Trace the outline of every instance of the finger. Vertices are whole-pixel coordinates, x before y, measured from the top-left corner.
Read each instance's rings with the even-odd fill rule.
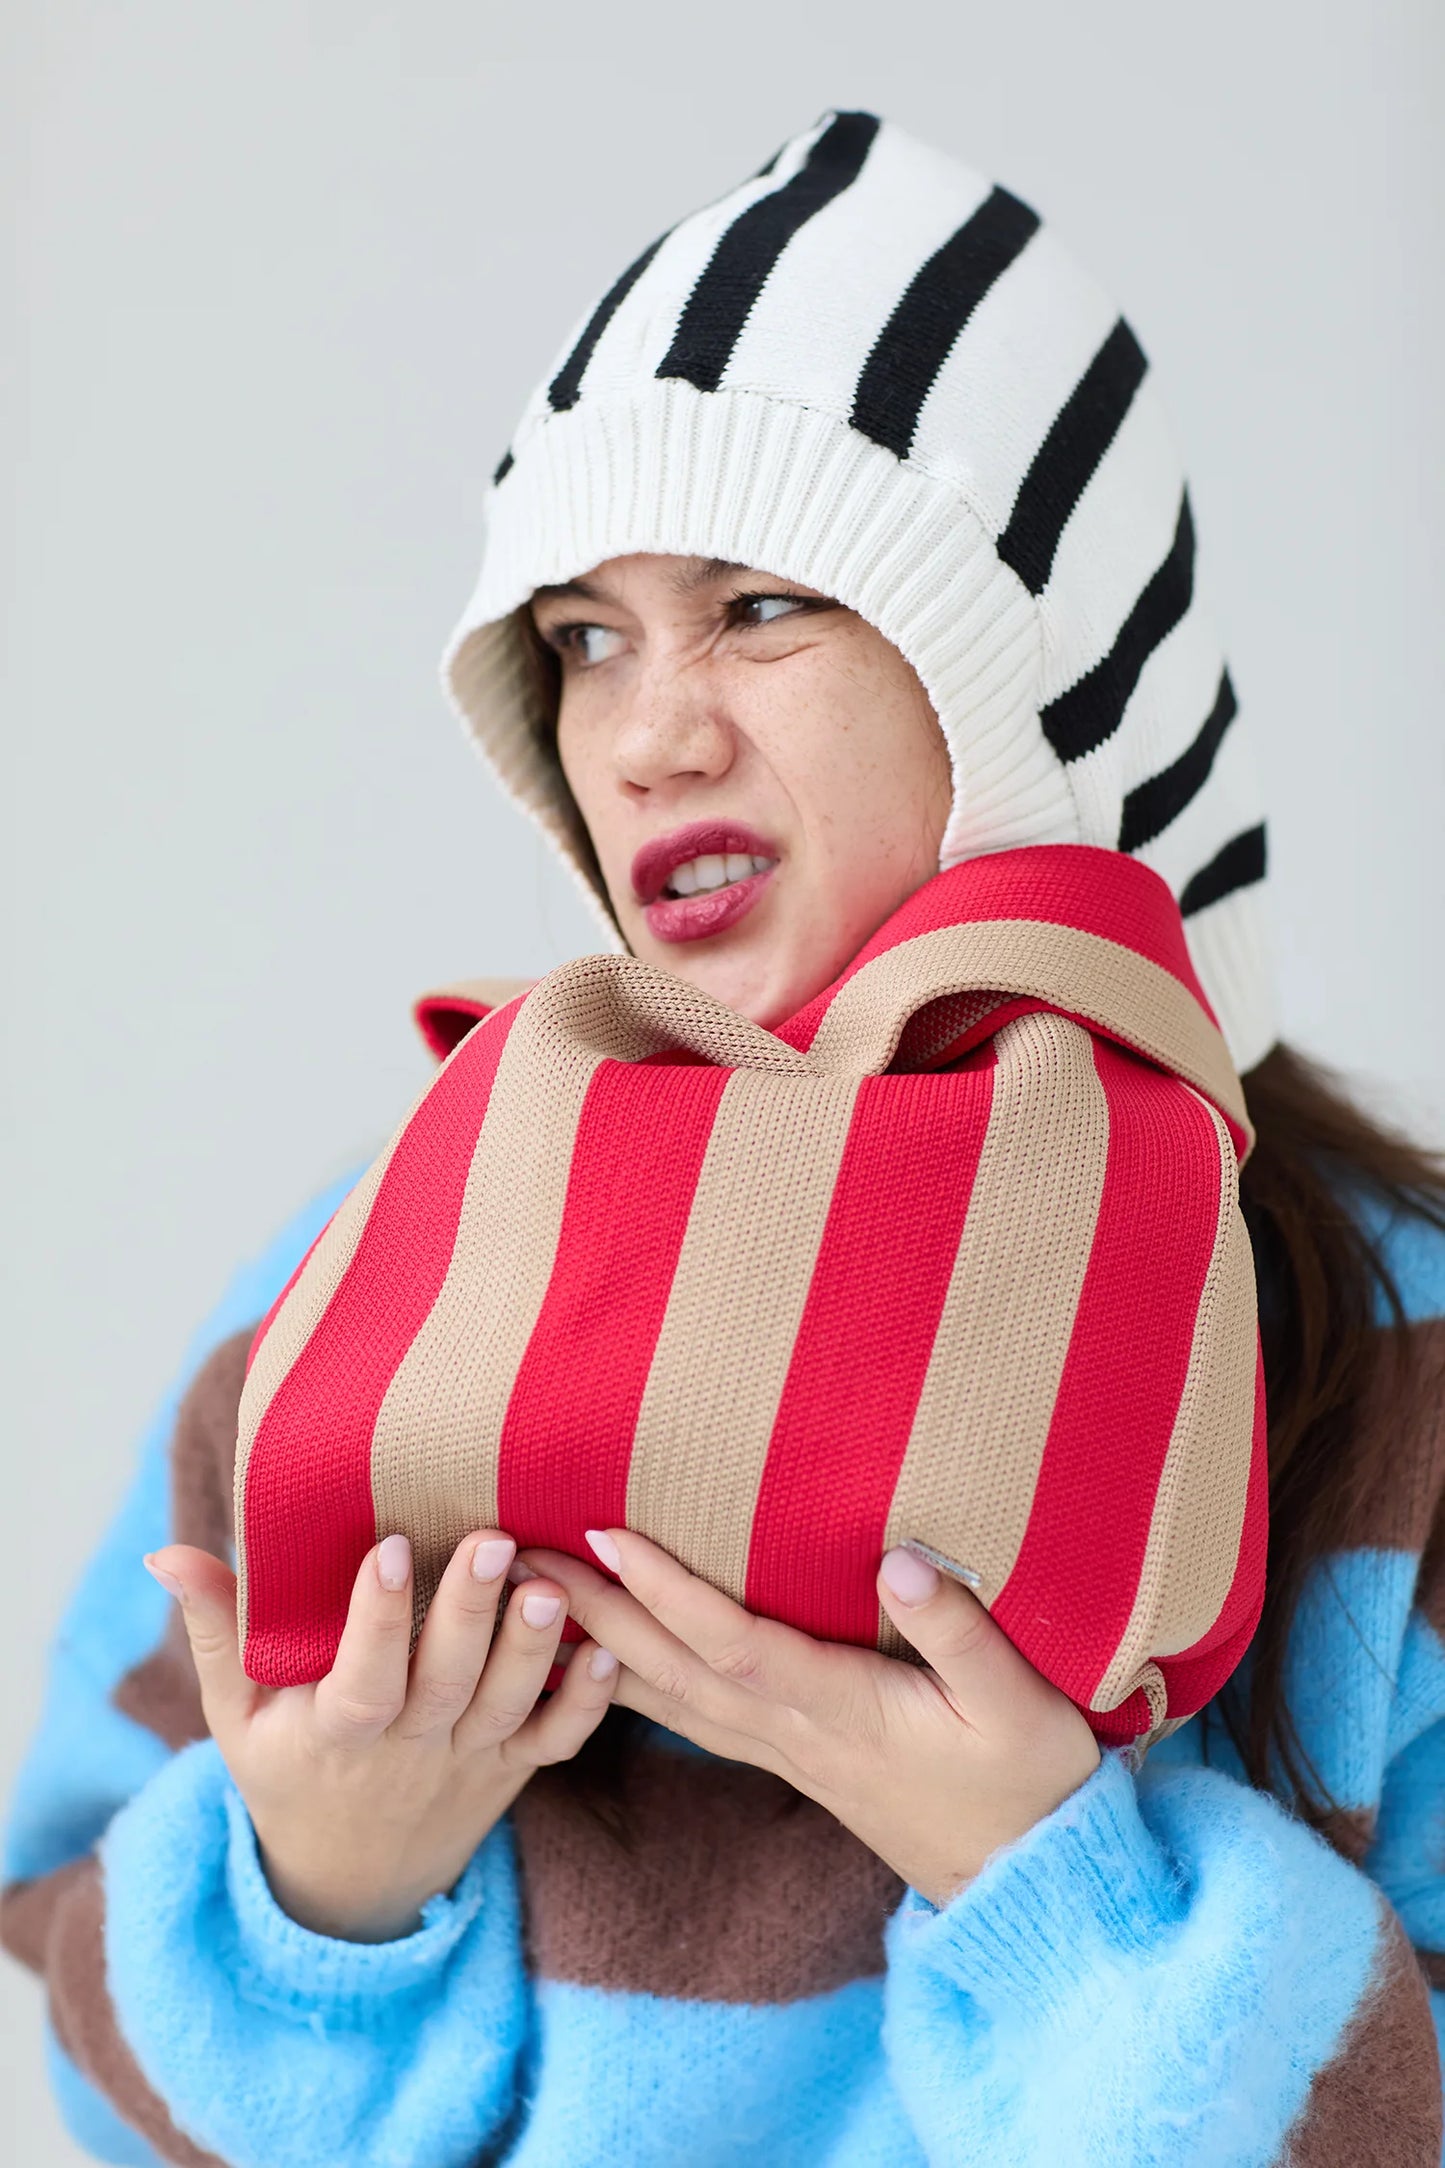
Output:
[[[494,1529],[471,1533],[457,1546],[432,1599],[412,1658],[404,1708],[395,1725],[399,1735],[413,1737],[452,1726],[471,1701],[490,1648],[498,1604],[515,1550],[512,1539]]]
[[[358,1569],[340,1642],[331,1670],[316,1686],[315,1711],[325,1733],[338,1745],[364,1744],[382,1732],[400,1713],[406,1697],[413,1611],[412,1558],[408,1538],[392,1533],[369,1551]]]
[[[530,1569],[543,1570],[565,1590],[569,1613],[589,1635],[616,1654],[621,1664],[649,1681],[671,1701],[689,1696],[714,1703],[734,1690],[712,1673],[704,1660],[653,1617],[639,1599],[582,1562],[563,1553],[537,1550],[528,1552],[512,1567],[513,1574]]]
[[[560,1686],[520,1726],[511,1743],[510,1752],[534,1766],[546,1766],[572,1758],[601,1721],[611,1703],[619,1674],[617,1658],[598,1644],[589,1640],[570,1646]]]
[[[634,1671],[675,1696],[679,1672],[692,1673],[678,1661],[678,1650],[700,1660],[718,1691],[708,1692],[698,1708],[708,1717],[758,1726],[764,1709],[808,1707],[816,1714],[831,1705],[843,1682],[832,1659],[836,1652],[790,1626],[757,1617],[635,1531],[612,1529],[587,1531],[588,1543],[667,1638],[667,1644],[638,1642],[614,1616],[616,1587],[558,1554],[534,1554],[562,1579],[567,1565],[586,1580],[585,1610],[578,1610],[578,1595],[569,1574],[569,1602],[574,1614]],[[735,1690],[745,1689],[753,1704],[745,1720]]]
[[[511,1738],[530,1715],[552,1667],[567,1611],[566,1593],[553,1579],[534,1577],[512,1593],[473,1696],[454,1726],[453,1739],[458,1752],[471,1752],[495,1746]]]
[[[981,1603],[962,1584],[938,1570],[917,1551],[900,1545],[886,1553],[880,1565],[877,1587],[881,1604],[900,1632],[938,1676],[963,1716],[977,1723],[1008,1705],[1016,1707],[1019,1694],[1029,1692],[1029,1682],[1037,1677]]]
[[[775,1695],[795,1685],[817,1645],[796,1630],[758,1617],[695,1574],[646,1537],[626,1529],[587,1530],[587,1542],[602,1561],[663,1627],[706,1662],[719,1677]]]
[[[625,1667],[621,1667],[612,1697],[617,1707],[624,1707],[721,1758],[745,1762],[776,1774],[791,1776],[786,1754],[755,1725],[751,1730],[719,1723],[704,1715],[694,1697],[672,1695]]]
[[[172,1544],[145,1555],[145,1567],[178,1600],[200,1687],[204,1714],[213,1734],[220,1737],[251,1713],[261,1692],[242,1669],[236,1614],[236,1576],[224,1562],[193,1546]]]

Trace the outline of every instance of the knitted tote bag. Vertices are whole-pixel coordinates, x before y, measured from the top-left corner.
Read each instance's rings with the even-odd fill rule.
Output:
[[[415,1546],[418,1623],[451,1550],[475,1526],[587,1557],[585,1527],[636,1528],[747,1607],[822,1637],[908,1653],[876,1601],[876,1563],[887,1546],[908,1541],[974,1590],[1026,1657],[1076,1702],[1104,1741],[1159,1734],[1212,1696],[1247,1646],[1262,1602],[1266,1514],[1263,1410],[1251,1251],[1237,1201],[1237,1161],[1251,1140],[1241,1087],[1188,958],[1179,911],[1164,882],[1133,858],[1065,844],[998,853],[942,871],[902,905],[830,988],[773,1031],[627,955],[583,956],[500,1004],[443,996],[418,1012],[434,1043],[465,1033],[375,1163],[343,1203],[258,1331],[239,1417],[236,1517],[244,1665],[271,1685],[317,1679],[332,1662],[359,1562],[378,1536],[401,1529]]]

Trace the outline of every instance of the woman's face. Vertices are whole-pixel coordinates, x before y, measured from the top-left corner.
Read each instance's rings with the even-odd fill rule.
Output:
[[[590,832],[617,920],[632,951],[766,1026],[779,1023],[832,981],[894,909],[935,872],[952,794],[947,750],[931,704],[912,668],[880,633],[847,608],[799,584],[718,560],[644,554],[610,559],[564,587],[538,589],[531,606],[538,633],[561,661],[558,750],[564,774]]]

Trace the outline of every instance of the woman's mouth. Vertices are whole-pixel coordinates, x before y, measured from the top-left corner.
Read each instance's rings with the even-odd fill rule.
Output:
[[[714,936],[732,928],[756,904],[777,866],[778,854],[766,839],[738,823],[697,822],[643,846],[632,863],[633,886],[650,932],[662,942],[685,942]]]

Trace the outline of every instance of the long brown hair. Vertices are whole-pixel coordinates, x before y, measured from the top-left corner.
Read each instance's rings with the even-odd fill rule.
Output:
[[[1283,1789],[1306,1818],[1323,1827],[1338,1810],[1304,1748],[1286,1699],[1284,1658],[1302,1593],[1313,1563],[1349,1543],[1361,1502],[1390,1484],[1399,1428],[1389,1410],[1405,1419],[1416,1380],[1402,1296],[1381,1244],[1381,1228],[1396,1216],[1421,1218],[1445,1230],[1445,1162],[1362,1110],[1336,1074],[1281,1043],[1242,1079],[1258,1141],[1241,1174],[1240,1194],[1256,1263],[1267,1396],[1271,1523],[1264,1608],[1246,1666],[1205,1716],[1206,1732],[1217,1712],[1256,1787]],[[1368,1398],[1372,1420],[1361,1419]]]

